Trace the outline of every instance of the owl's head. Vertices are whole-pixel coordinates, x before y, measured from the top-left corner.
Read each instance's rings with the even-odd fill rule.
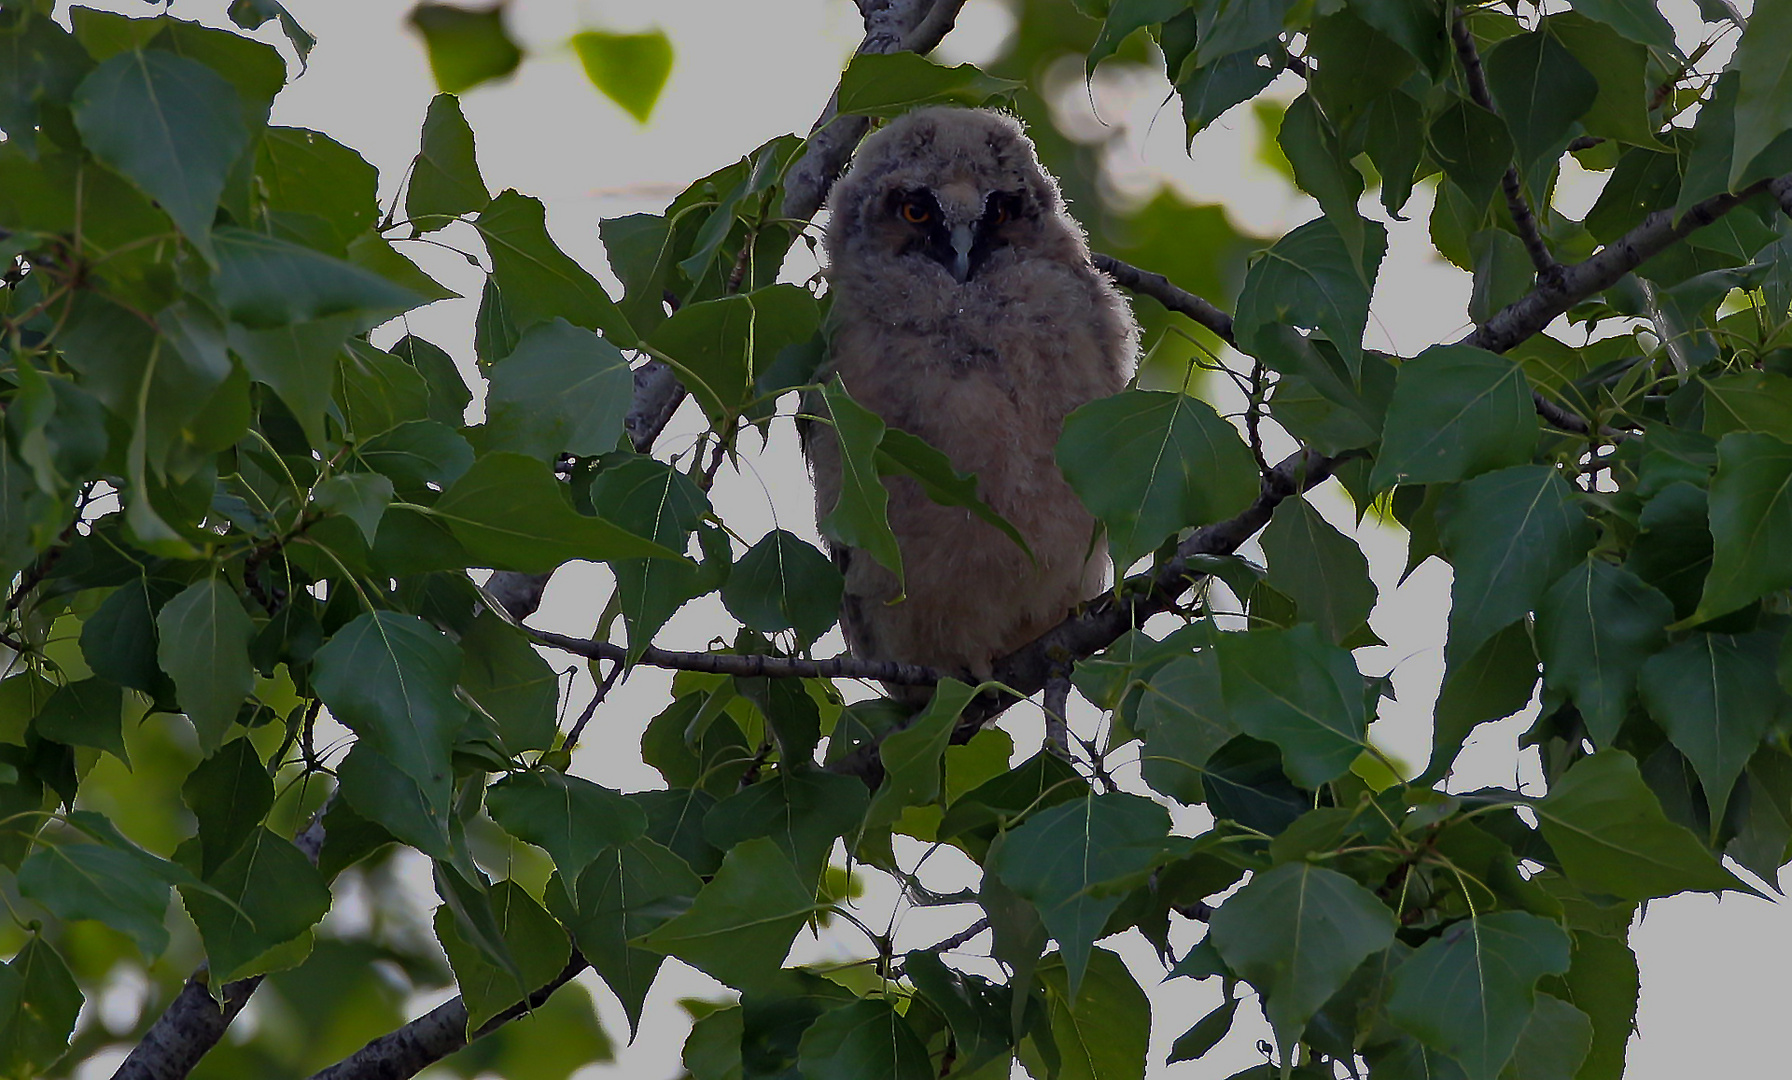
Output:
[[[830,259],[836,267],[866,255],[894,258],[921,272],[944,273],[961,285],[997,271],[1017,258],[1054,258],[1078,262],[1087,258],[1080,231],[1064,213],[1057,184],[1042,166],[1020,123],[1005,114],[979,109],[931,107],[908,113],[865,139],[850,170],[833,188],[827,242]]]

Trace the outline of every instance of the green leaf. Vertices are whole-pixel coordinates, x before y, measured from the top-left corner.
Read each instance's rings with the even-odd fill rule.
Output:
[[[975,694],[977,689],[951,678],[940,680],[926,708],[902,729],[889,735],[878,747],[886,778],[876,791],[865,816],[864,829],[869,832],[895,821],[905,807],[930,804],[942,797],[942,757],[950,741],[959,716]]]
[[[424,303],[425,298],[373,272],[315,250],[255,232],[232,227],[220,227],[213,237],[220,270],[214,284],[219,302],[232,320],[252,329],[269,329],[334,316],[347,316],[364,329]]]
[[[1621,36],[1623,31],[1578,11],[1545,16],[1540,25],[1560,42],[1594,76],[1598,84],[1597,97],[1580,121],[1589,134],[1637,145],[1656,145],[1654,126],[1648,117],[1649,86],[1647,80],[1648,48]],[[1654,5],[1623,5],[1614,3],[1607,6],[1629,8],[1646,18],[1645,12],[1660,17]]]
[[[94,919],[130,937],[147,961],[152,961],[168,947],[169,933],[164,923],[172,883],[188,878],[178,867],[127,842],[109,843],[64,841],[42,845],[18,868],[17,881],[20,894],[39,902],[62,920]]]
[[[110,752],[129,767],[130,762],[122,731],[122,693],[118,684],[105,678],[90,678],[66,684],[58,689],[43,706],[32,724],[41,737],[68,745],[92,747]]]
[[[451,781],[449,755],[455,736],[466,717],[466,707],[455,697],[454,688],[461,662],[460,650],[445,634],[418,617],[387,610],[359,615],[335,633],[313,658],[312,682],[317,693],[336,718],[427,793],[438,790]]]
[[[1488,86],[1512,135],[1521,172],[1561,142],[1576,121],[1591,109],[1599,93],[1599,82],[1554,35],[1543,29],[1506,39],[1487,52],[1484,62]]]
[[[1603,22],[1634,42],[1659,49],[1672,55],[1677,55],[1674,33],[1671,25],[1656,5],[1634,3],[1629,0],[1572,0],[1572,8],[1588,17]]]
[[[1311,93],[1306,93],[1295,99],[1285,112],[1277,136],[1278,145],[1291,165],[1297,185],[1315,198],[1351,253],[1360,261],[1364,243],[1364,219],[1357,213],[1357,204],[1364,189],[1363,178],[1345,154],[1326,116],[1321,113]]]
[[[758,374],[770,366],[780,349],[807,341],[814,334],[819,321],[819,309],[812,294],[798,285],[782,284],[684,306],[652,332],[650,345],[674,361],[682,378],[715,424],[721,426],[749,403]]]
[[[250,141],[242,102],[230,82],[198,61],[159,50],[131,50],[106,60],[80,82],[71,104],[82,142],[100,161],[126,177],[165,210],[190,241],[209,258],[211,251],[210,228],[232,164]]]
[[[1459,921],[1419,948],[1393,972],[1387,1011],[1395,1023],[1461,1064],[1470,1080],[1494,1080],[1511,1056],[1532,1013],[1537,979],[1547,974],[1561,974],[1569,968],[1569,936],[1556,924],[1525,912],[1508,911]]]
[[[235,591],[219,577],[210,577],[189,587],[164,605],[157,617],[159,666],[173,678],[182,708],[194,725],[203,749],[218,748],[244,700],[255,685],[247,648],[255,630]]]
[[[981,861],[1000,826],[1012,827],[1031,814],[1087,794],[1088,786],[1078,774],[1060,758],[1042,749],[1024,762],[962,794],[951,803],[935,831],[939,839],[959,845]]]
[[[1268,584],[1294,601],[1303,621],[1314,622],[1327,640],[1340,644],[1365,628],[1378,596],[1360,547],[1324,519],[1305,498],[1284,499],[1261,536],[1261,543],[1269,563]]]
[[[304,65],[317,40],[303,28],[286,10],[278,0],[233,0],[228,11],[232,22],[245,29],[256,29],[271,19],[277,20],[282,31]]]
[[[447,93],[459,93],[487,81],[507,76],[516,69],[522,58],[522,52],[505,29],[503,5],[479,9],[466,9],[438,3],[420,3],[410,12],[407,21],[423,37],[431,69],[438,87]]]
[[[418,496],[431,484],[445,487],[453,484],[471,467],[474,457],[472,449],[463,437],[446,425],[434,420],[419,420],[402,424],[361,444],[356,453],[364,464],[392,480],[396,490],[408,497]]]
[[[571,954],[571,945],[563,928],[516,881],[502,880],[491,886],[491,910],[509,955],[516,959],[517,971],[510,972],[492,963],[484,951],[466,940],[463,929],[446,904],[436,909],[433,927],[453,969],[467,1012],[467,1030],[469,1034],[562,973]]]
[[[1275,334],[1284,326],[1321,330],[1341,354],[1354,383],[1362,368],[1362,336],[1367,324],[1370,290],[1386,246],[1386,227],[1367,221],[1361,258],[1356,258],[1329,218],[1320,218],[1302,225],[1283,236],[1249,266],[1237,305],[1234,327],[1240,345],[1247,353],[1272,358],[1279,355]]]
[[[524,749],[550,749],[558,733],[559,675],[530,644],[527,636],[492,613],[477,618],[460,636],[465,658],[460,677],[461,692],[482,712],[492,720],[505,750],[512,755]]]
[[[1112,56],[1126,39],[1138,30],[1151,25],[1159,25],[1170,20],[1189,8],[1186,0],[1115,0],[1109,7],[1102,27],[1088,54],[1085,74],[1092,74],[1101,61]]]
[[[729,850],[713,879],[698,893],[689,910],[654,930],[640,941],[644,947],[680,958],[732,987],[749,988],[762,983],[777,972],[798,930],[817,908],[811,891],[773,840],[762,837],[743,841]]]
[[[1718,439],[1734,431],[1750,431],[1773,435],[1783,441],[1792,441],[1792,377],[1768,371],[1748,370],[1727,373],[1712,379],[1702,380],[1704,392],[1704,434]]]
[[[630,942],[651,933],[675,914],[679,904],[698,894],[704,883],[672,850],[643,837],[620,847],[603,849],[578,878],[575,905],[562,876],[551,878],[547,893],[547,907],[572,935],[580,951],[622,1002],[633,1032],[640,1019],[645,998],[664,958],[661,954],[632,946]]]
[[[320,219],[328,227],[335,242],[332,254],[343,255],[350,240],[374,227],[379,215],[377,170],[353,150],[322,133],[302,128],[272,127],[263,134],[257,150],[255,177],[267,210],[278,215],[308,215],[300,220]]]
[[[1224,55],[1271,41],[1277,37],[1283,29],[1294,0],[1226,0],[1205,20],[1195,56],[1196,62],[1204,64]]]
[[[1239,1002],[1237,998],[1228,998],[1219,1006],[1202,1018],[1174,1041],[1170,1049],[1167,1064],[1199,1059],[1212,1049],[1230,1032]]]
[[[1587,213],[1584,223],[1590,235],[1602,243],[1611,243],[1639,224],[1653,211],[1673,205],[1681,183],[1681,162],[1675,154],[1658,152],[1645,147],[1631,147],[1623,152],[1593,207]]]
[[[1507,168],[1512,165],[1514,150],[1511,134],[1499,116],[1468,100],[1459,100],[1432,120],[1428,133],[1431,150],[1438,163],[1466,197],[1470,207],[1486,208]]]
[[[559,317],[528,329],[510,355],[490,368],[485,445],[491,449],[523,453],[553,463],[562,452],[590,458],[615,450],[623,432],[623,420],[630,406],[633,384],[626,357],[610,342]]]
[[[1639,994],[1638,961],[1624,939],[1576,930],[1569,971],[1560,981],[1545,979],[1542,985],[1553,995],[1565,999],[1592,1021],[1592,1036],[1588,1053],[1575,1075],[1578,1080],[1620,1080],[1624,1071],[1625,1051],[1632,1035]]]
[[[34,157],[33,144],[42,102],[66,105],[83,76],[93,67],[92,60],[73,37],[48,17],[22,19],[0,30],[0,130],[7,132],[12,142]]]
[[[1435,705],[1431,757],[1423,778],[1432,782],[1446,776],[1470,733],[1479,724],[1513,715],[1528,704],[1538,680],[1538,657],[1532,642],[1531,627],[1522,618],[1505,627],[1470,657],[1452,659],[1445,669],[1443,682]]]
[[[1045,989],[1049,1030],[1060,1058],[1057,1080],[1144,1080],[1150,1029],[1150,1001],[1119,956],[1105,949],[1092,950],[1085,975],[1078,990],[1072,992],[1062,957],[1051,956],[1039,964],[1036,976]],[[1048,1075],[1039,1060],[1039,1040],[1035,1035],[1022,1044],[1022,1058],[1032,1076]]]
[[[672,44],[664,32],[656,28],[645,33],[623,34],[591,30],[572,35],[570,42],[589,80],[598,90],[642,124],[646,123],[671,71],[674,55]]]
[[[1575,492],[1552,467],[1524,465],[1484,474],[1451,489],[1440,509],[1442,542],[1455,570],[1447,658],[1469,657],[1499,630],[1538,606],[1550,585],[1574,566],[1593,542],[1595,527],[1582,509]]]
[[[1265,999],[1265,1010],[1283,1054],[1288,1054],[1315,1012],[1340,988],[1364,960],[1390,945],[1396,925],[1393,911],[1372,893],[1339,872],[1292,861],[1257,875],[1216,910],[1210,922],[1212,940],[1229,967],[1255,986]]]
[[[1117,791],[1059,804],[1029,817],[1026,822],[1006,833],[986,859],[985,868],[1038,910],[1051,934],[1059,944],[1073,995],[1081,985],[1095,939],[1100,937],[1108,917],[1124,897],[1118,883],[1148,870],[1164,851],[1170,819],[1163,807],[1148,799]]]
[[[544,205],[538,200],[507,189],[492,200],[473,222],[485,241],[492,263],[492,279],[502,293],[507,317],[519,332],[556,316],[600,333],[621,349],[637,345],[635,332],[594,277],[558,248],[546,231]]]
[[[1358,0],[1350,6],[1358,17],[1393,40],[1418,60],[1434,75],[1441,73],[1448,64],[1451,53],[1449,30],[1445,24],[1447,13],[1425,0]]]
[[[847,776],[798,767],[763,783],[753,784],[722,800],[703,816],[703,837],[717,849],[731,849],[748,840],[768,836],[788,858],[800,878],[812,888],[820,880],[836,839],[845,836],[852,845],[864,820],[869,799],[863,784]]]
[[[940,66],[913,52],[901,51],[887,54],[863,53],[854,56],[841,77],[837,100],[838,113],[890,117],[924,105],[943,104],[978,106],[997,96],[1008,97],[1023,84],[987,75],[968,62],[951,68]]]
[[[519,454],[500,452],[481,456],[427,513],[446,524],[480,566],[540,574],[576,558],[597,561],[627,558],[677,558],[679,553],[643,538],[611,522],[575,512],[547,463]]]
[[[1306,58],[1317,62],[1309,82],[1310,91],[1332,124],[1340,134],[1357,129],[1368,105],[1406,83],[1417,67],[1412,56],[1387,35],[1363,20],[1353,6],[1315,18],[1308,31]],[[1354,203],[1348,211],[1354,213]]]
[[[652,458],[636,457],[602,471],[589,489],[592,506],[604,519],[645,540],[651,540],[667,551],[684,551],[690,535],[712,512],[706,495],[693,479]],[[631,661],[638,657],[668,618],[689,600],[713,590],[726,572],[725,560],[706,546],[707,559],[703,565],[646,558],[613,561],[618,587],[617,602],[626,622]],[[705,530],[705,538],[720,537],[714,530]]]
[[[1415,175],[1421,164],[1425,147],[1425,131],[1423,106],[1404,91],[1394,90],[1370,103],[1365,122],[1365,151],[1381,179],[1381,201],[1391,216],[1397,217],[1409,199]]]
[[[1533,1008],[1509,1063],[1500,1074],[1501,1080],[1575,1080],[1582,1062],[1586,1059],[1593,1036],[1593,1026],[1587,1015],[1574,1006],[1547,993],[1537,993]]]
[[[1304,623],[1288,630],[1268,629],[1220,635],[1215,645],[1226,707],[1232,721],[1246,733],[1278,745],[1290,777],[1303,787],[1315,788],[1344,774],[1365,746],[1366,719],[1361,676],[1350,653],[1323,639],[1314,624]]]
[[[1224,520],[1244,510],[1257,495],[1254,459],[1234,428],[1205,403],[1179,392],[1129,390],[1082,406],[1066,418],[1056,453],[1058,465],[1083,503],[1106,527],[1115,566],[1123,570],[1182,528]]]
[[[1766,434],[1736,432],[1724,436],[1718,443],[1718,467],[1710,487],[1710,528],[1714,543],[1713,560],[1698,607],[1689,622],[1701,622],[1740,608],[1766,593],[1792,586],[1792,562],[1782,555],[1792,549],[1792,444]]]
[[[185,884],[181,891],[186,908],[199,930],[211,971],[220,981],[230,981],[266,970],[256,962],[267,950],[301,936],[330,910],[331,894],[318,871],[290,841],[264,828],[257,828],[228,859],[204,879],[206,888]]]
[[[1255,97],[1273,81],[1278,72],[1273,64],[1259,63],[1265,56],[1260,48],[1252,48],[1233,53],[1181,73],[1176,81],[1176,91],[1181,99],[1185,128],[1185,140],[1190,140],[1234,106]]]
[[[62,956],[39,934],[34,934],[0,971],[0,1073],[20,1077],[44,1075],[69,1050],[69,1040],[85,999]]]
[[[369,744],[355,743],[337,768],[342,797],[357,816],[434,859],[448,861],[456,855],[450,833],[449,814],[452,789],[449,784],[420,785]]]
[[[589,781],[543,768],[508,776],[486,790],[486,804],[494,820],[510,834],[548,851],[572,898],[577,901],[576,883],[582,873],[604,849],[628,844],[643,836],[647,827],[646,815],[623,795]]]
[[[1533,804],[1542,830],[1569,878],[1584,891],[1639,901],[1689,890],[1717,891],[1741,886],[1691,832],[1667,819],[1656,796],[1644,782],[1634,759],[1619,750],[1604,750],[1575,764],[1542,801]]]
[[[888,524],[887,508],[889,493],[878,474],[875,454],[887,430],[882,419],[853,400],[837,375],[820,389],[820,405],[832,427],[839,460],[839,494],[836,504],[819,517],[818,528],[824,535],[842,545],[863,550],[903,581],[901,554]]]
[[[928,1052],[907,1020],[885,1001],[866,998],[824,1013],[802,1033],[798,1066],[803,1080],[832,1080],[844,1077],[876,1077],[880,1080],[930,1080],[936,1074],[929,1063]]]
[[[1509,304],[1517,302],[1529,291],[1536,277],[1529,255],[1520,239],[1501,228],[1487,228],[1470,235],[1468,245],[1473,267],[1474,283],[1469,304],[1469,317],[1479,323],[1484,323]]]
[[[1739,74],[1733,67],[1720,73],[1701,105],[1692,130],[1691,145],[1674,212],[1677,219],[1698,202],[1729,190],[1735,137],[1735,108],[1740,80]]]
[[[437,94],[429,106],[421,133],[421,147],[414,164],[406,194],[405,211],[418,232],[431,232],[466,214],[484,211],[491,198],[478,168],[473,133],[454,95]]]
[[[743,624],[764,634],[794,629],[800,643],[812,643],[836,623],[845,580],[829,558],[808,543],[781,529],[772,529],[736,562],[720,594],[729,612]]]
[[[926,496],[938,505],[965,508],[979,519],[1000,530],[1031,558],[1031,550],[1017,529],[979,497],[976,478],[971,474],[957,472],[946,455],[919,437],[898,428],[886,428],[876,450],[877,471],[883,476],[906,476],[918,483]]]
[[[1239,727],[1225,706],[1217,653],[1211,648],[1171,660],[1151,675],[1138,704],[1136,726],[1144,741],[1140,759],[1143,778],[1156,790],[1188,805],[1203,802],[1207,796],[1202,781],[1206,760],[1239,733]]]
[[[1673,606],[1665,596],[1626,570],[1599,559],[1588,559],[1550,588],[1537,612],[1537,640],[1544,664],[1545,690],[1566,695],[1577,707],[1595,744],[1602,749],[1612,746],[1633,702],[1638,678],[1650,656],[1665,642],[1664,627],[1673,620]]]
[[[312,489],[312,503],[325,512],[343,515],[352,520],[370,545],[374,542],[380,521],[393,496],[393,484],[389,478],[378,473],[345,473],[330,478]]]
[[[1792,3],[1787,0],[1758,0],[1737,45],[1732,65],[1740,76],[1735,108],[1735,142],[1729,177],[1730,188],[1740,187],[1753,172],[1751,167],[1792,125],[1792,59],[1784,45],[1792,36]]]
[[[197,820],[201,856],[197,873],[207,880],[252,837],[259,833],[274,800],[274,784],[252,742],[246,738],[235,739],[195,767],[181,786],[182,799]]]
[[[1774,674],[1781,634],[1760,630],[1742,635],[1707,633],[1695,634],[1654,655],[1642,667],[1638,688],[1645,708],[1692,765],[1703,787],[1714,828],[1720,823],[1733,786],[1785,701]]]

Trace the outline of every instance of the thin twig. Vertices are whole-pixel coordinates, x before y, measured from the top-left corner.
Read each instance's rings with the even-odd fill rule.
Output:
[[[593,716],[598,706],[603,702],[618,680],[626,667],[625,663],[618,661],[613,663],[610,672],[597,687],[592,697],[566,736],[563,744],[568,748],[576,746],[585,727]]]
[[[1225,342],[1236,347],[1232,317],[1204,298],[1182,289],[1161,274],[1141,269],[1108,255],[1096,253],[1092,257],[1093,265],[1129,291],[1149,297],[1170,310],[1184,315],[1212,331]]]
[[[1539,281],[1550,282],[1559,278],[1562,268],[1549,251],[1530,207],[1524,197],[1521,179],[1516,166],[1509,164],[1501,180],[1510,214],[1517,233],[1531,260]],[[1452,17],[1451,31],[1456,50],[1463,66],[1465,79],[1472,101],[1491,112],[1497,111],[1486,81],[1482,63],[1471,32],[1461,12],[1457,10]]]
[[[845,655],[819,660],[749,654],[672,651],[649,646],[636,662],[652,667],[748,677],[868,679],[903,685],[932,686],[949,674],[923,665],[861,660]],[[628,650],[622,646],[539,630],[524,628],[539,643],[587,658],[626,663]]]

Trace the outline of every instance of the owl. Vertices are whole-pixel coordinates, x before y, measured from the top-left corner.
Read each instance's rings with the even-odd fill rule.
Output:
[[[850,650],[858,658],[925,664],[977,682],[989,676],[993,660],[1031,641],[1104,587],[1108,563],[1094,523],[1054,463],[1054,450],[1066,416],[1081,405],[1122,390],[1134,365],[1138,333],[1130,310],[1109,279],[1093,267],[1085,238],[1018,121],[994,111],[939,107],[912,111],[868,137],[831,195],[825,247],[831,300],[828,367],[858,403],[943,452],[957,470],[976,474],[980,496],[1026,538],[1032,557],[1002,532],[961,508],[938,505],[909,477],[887,477],[889,519],[902,556],[907,590],[866,552],[832,543],[832,555],[846,579],[840,622]],[[804,437],[820,516],[832,511],[840,491],[840,459],[831,427],[813,422]],[[889,688],[910,703],[926,700],[926,688]]]

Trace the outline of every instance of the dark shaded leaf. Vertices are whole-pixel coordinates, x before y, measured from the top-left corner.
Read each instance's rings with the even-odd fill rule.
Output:
[[[1021,85],[1015,81],[988,76],[969,63],[945,68],[909,51],[886,54],[862,53],[853,58],[841,78],[837,100],[839,113],[888,117],[926,104],[982,105],[993,97],[1010,95]]]
[[[414,164],[406,194],[405,210],[413,226],[420,232],[433,231],[466,214],[483,211],[491,199],[478,167],[473,134],[453,94],[437,94],[429,106],[421,133],[421,147]]]

